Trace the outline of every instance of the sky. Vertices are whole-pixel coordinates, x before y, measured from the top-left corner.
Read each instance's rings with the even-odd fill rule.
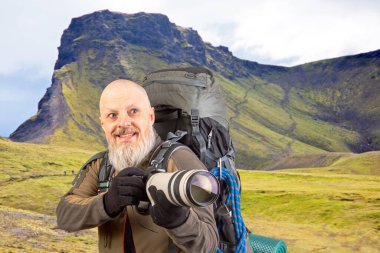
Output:
[[[236,57],[264,64],[287,66],[293,66],[318,60],[356,54],[380,49],[380,1],[376,0],[209,0],[194,0],[190,1],[176,0],[103,0],[0,0],[0,136],[7,137],[23,122],[37,113],[37,104],[51,84],[51,79],[55,62],[58,56],[57,48],[60,44],[60,38],[63,32],[69,25],[72,18],[105,9],[126,13],[146,12],[151,13],[161,13],[167,15],[171,22],[183,27],[190,27],[198,31],[203,40],[215,46],[225,45]]]

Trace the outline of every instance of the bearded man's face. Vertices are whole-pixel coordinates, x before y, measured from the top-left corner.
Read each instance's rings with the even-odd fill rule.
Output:
[[[155,139],[155,135],[153,127],[154,119],[154,110],[150,105],[148,98],[144,90],[136,84],[125,80],[120,80],[112,83],[103,91],[100,102],[100,118],[102,127],[105,133],[109,148],[109,158],[116,170],[120,170],[126,167],[135,166],[140,163],[154,146]]]

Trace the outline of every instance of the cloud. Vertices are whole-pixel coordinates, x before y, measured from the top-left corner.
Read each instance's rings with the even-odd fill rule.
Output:
[[[269,0],[265,1],[253,0],[239,0],[232,2],[228,0],[190,1],[170,1],[166,0],[156,1],[130,0],[83,0],[79,1],[73,0],[57,1],[35,0],[24,1],[15,0],[0,2],[0,35],[2,39],[0,43],[0,73],[7,74],[29,66],[36,66],[44,73],[51,73],[58,54],[57,50],[63,30],[67,28],[72,18],[103,9],[127,13],[144,12],[162,13],[168,16],[170,20],[180,26],[191,27],[199,32],[203,39],[215,45],[221,45],[228,46],[233,53],[241,58],[253,60],[263,63],[292,65],[327,58],[368,51],[378,49],[380,45],[380,34],[376,32],[380,24],[380,1],[306,0]]]
[[[380,4],[374,4],[366,5],[366,1],[357,2],[343,1],[295,1],[263,1],[254,8],[243,10],[237,18],[231,47],[232,51],[240,52],[239,56],[244,58],[259,59],[263,62],[289,66],[317,60],[364,52],[379,49],[380,45],[380,34],[374,32],[380,25]]]
[[[164,13],[168,15],[172,22],[187,27],[192,27],[200,33],[204,40],[216,45],[228,46],[233,53],[243,59],[247,59],[261,63],[284,65],[289,66],[323,59],[364,52],[379,49],[380,45],[380,34],[375,32],[380,26],[380,1],[318,0],[271,0],[261,1],[257,0],[245,1],[241,0],[232,2],[224,0],[214,1],[200,1],[196,0],[186,6],[183,1],[176,1],[169,6],[165,6]]]

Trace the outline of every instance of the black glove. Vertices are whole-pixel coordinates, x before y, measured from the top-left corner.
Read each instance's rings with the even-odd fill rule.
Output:
[[[145,184],[143,181],[143,176],[145,175],[145,171],[142,169],[134,167],[130,167],[124,169],[116,176],[112,179],[111,185],[108,191],[104,197],[104,204],[107,214],[113,217],[117,216],[127,205],[137,205],[141,201],[147,201],[148,199],[145,188]]]
[[[175,228],[185,223],[189,215],[190,211],[188,207],[184,207],[176,206],[169,202],[162,190],[157,190],[156,186],[150,186],[148,190],[154,202],[154,206],[150,206],[150,214],[155,224],[162,227],[169,229]]]

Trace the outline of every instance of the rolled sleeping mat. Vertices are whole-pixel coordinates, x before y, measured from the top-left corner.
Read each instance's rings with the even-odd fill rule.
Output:
[[[256,235],[252,233],[249,233],[248,237],[249,237],[250,244],[252,248],[254,253],[285,253],[287,252],[287,248],[286,243],[282,240],[277,239],[273,238],[263,237],[265,236]]]

